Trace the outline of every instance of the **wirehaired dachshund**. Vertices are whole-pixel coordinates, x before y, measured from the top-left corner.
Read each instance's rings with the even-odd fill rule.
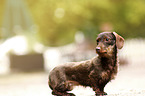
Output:
[[[96,40],[97,44],[96,49],[97,56],[89,60],[78,62],[74,62],[66,63],[57,67],[56,67],[50,72],[49,77],[49,85],[52,90],[52,94],[58,96],[76,96],[72,93],[68,93],[69,90],[70,92],[73,88],[73,86],[81,85],[86,87],[87,86],[91,87],[95,92],[96,96],[108,95],[104,92],[104,88],[107,83],[114,78],[117,73],[118,66],[117,57],[117,49],[121,49],[123,47],[124,43],[124,38],[114,32],[103,32],[99,34]]]

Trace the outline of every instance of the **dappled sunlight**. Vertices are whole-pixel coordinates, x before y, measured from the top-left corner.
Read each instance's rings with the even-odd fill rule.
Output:
[[[63,18],[65,14],[65,10],[62,8],[57,8],[55,11],[54,15],[58,18]]]

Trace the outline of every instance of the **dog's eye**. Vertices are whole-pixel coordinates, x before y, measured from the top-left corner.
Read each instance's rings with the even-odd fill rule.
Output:
[[[96,43],[100,42],[100,39],[95,40],[98,42]]]
[[[106,41],[109,41],[108,37],[107,39],[106,37]]]

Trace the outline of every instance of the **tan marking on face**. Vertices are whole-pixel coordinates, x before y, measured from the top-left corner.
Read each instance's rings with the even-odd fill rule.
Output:
[[[111,46],[110,44],[110,46],[106,48],[108,56],[112,56],[113,52],[113,49],[115,45]]]

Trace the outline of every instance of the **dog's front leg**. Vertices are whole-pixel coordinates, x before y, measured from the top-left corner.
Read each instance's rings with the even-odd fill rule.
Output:
[[[90,83],[92,84],[90,84],[93,89],[94,92],[95,90],[95,93],[100,93],[100,90],[97,83],[99,81],[95,79],[97,78],[95,78],[96,76],[90,74],[89,77],[91,82]]]
[[[97,73],[97,72],[92,71],[89,76],[91,82],[90,83],[92,84],[90,84],[93,89],[95,92],[96,96],[108,95],[106,94],[108,93],[106,93],[101,89],[100,88],[99,84],[100,86],[99,82],[101,79],[100,75],[98,74]]]

